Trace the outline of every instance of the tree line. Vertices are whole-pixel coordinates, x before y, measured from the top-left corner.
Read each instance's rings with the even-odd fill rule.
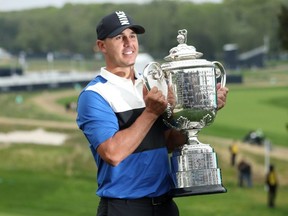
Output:
[[[96,38],[96,25],[103,16],[114,11],[123,10],[133,17],[137,22],[145,27],[146,31],[145,35],[138,35],[142,51],[149,52],[154,58],[162,58],[167,55],[170,49],[178,44],[176,40],[178,30],[184,28],[188,30],[188,37],[187,44],[195,46],[198,51],[204,53],[204,58],[209,59],[221,58],[224,44],[237,43],[240,52],[249,50],[262,45],[264,37],[269,38],[270,55],[275,56],[285,48],[280,39],[288,34],[288,29],[281,26],[280,18],[287,19],[287,16],[283,15],[288,4],[286,0],[224,0],[221,4],[210,3],[196,4],[185,1],[156,0],[145,4],[116,4],[108,3],[84,5],[80,4],[67,4],[61,8],[49,7],[45,8],[11,12],[0,12],[0,46],[17,55],[21,50],[31,55],[43,55],[49,52],[56,52],[70,54],[80,53],[87,57],[93,57]]]

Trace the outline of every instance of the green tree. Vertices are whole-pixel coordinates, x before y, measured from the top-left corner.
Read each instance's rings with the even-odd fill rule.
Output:
[[[212,3],[197,4],[187,1],[155,0],[145,4],[113,4],[109,3],[85,5],[81,4],[67,4],[62,8],[47,7],[47,8],[28,10],[13,12],[0,12],[0,46],[16,54],[21,51],[44,54],[52,51],[70,53],[68,54],[81,53],[88,57],[93,55],[93,48],[96,38],[95,28],[101,17],[115,10],[124,10],[140,23],[146,28],[145,36],[139,35],[139,39],[142,50],[151,53],[155,59],[162,58],[169,54],[169,50],[173,47],[177,45],[177,30],[185,28],[188,32],[188,38],[187,43],[196,47],[199,52],[203,52],[204,58],[221,60],[221,55],[223,52],[223,45],[230,43],[237,43],[240,52],[249,50],[263,44],[263,39],[268,36],[270,39],[270,50],[276,54],[280,49],[280,42],[279,37],[282,33],[277,34],[279,23],[277,19],[278,14],[286,15],[287,11],[281,12],[281,6],[286,0],[223,0],[223,3],[216,4]],[[287,30],[287,28],[282,28],[282,30]]]
[[[281,11],[279,15],[278,14],[279,27],[278,32],[279,38],[281,42],[282,48],[286,50],[288,50],[288,7],[287,7],[283,5],[281,7]]]

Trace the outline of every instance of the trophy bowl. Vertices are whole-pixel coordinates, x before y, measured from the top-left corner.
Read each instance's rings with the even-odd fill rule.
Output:
[[[171,164],[171,175],[174,183],[174,187],[171,191],[172,196],[176,197],[227,192],[222,184],[221,171],[218,167],[217,162],[217,156],[212,147],[208,144],[204,144],[199,141],[197,136],[201,129],[209,125],[214,121],[217,111],[217,92],[216,85],[219,78],[223,88],[226,83],[226,73],[224,68],[221,63],[216,61],[212,62],[199,58],[203,54],[196,51],[195,47],[186,45],[187,35],[187,30],[183,29],[178,31],[177,40],[179,44],[170,50],[170,54],[164,58],[167,61],[161,65],[156,62],[152,62],[147,65],[144,70],[143,77],[145,84],[148,90],[155,86],[167,96],[168,86],[172,86],[176,99],[176,104],[173,110],[169,104],[163,118],[166,125],[181,131],[187,135],[187,143],[173,151],[170,158]]]

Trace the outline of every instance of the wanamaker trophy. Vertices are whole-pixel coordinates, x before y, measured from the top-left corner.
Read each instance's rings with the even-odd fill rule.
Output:
[[[174,197],[188,196],[204,194],[223,193],[227,191],[222,184],[221,171],[217,164],[217,157],[212,147],[208,144],[204,144],[199,141],[197,136],[201,129],[209,125],[214,121],[217,110],[217,91],[216,87],[218,80],[223,88],[226,83],[226,73],[224,68],[220,62],[215,61],[211,62],[204,59],[199,59],[203,54],[196,51],[195,47],[186,44],[187,38],[187,29],[178,30],[177,40],[179,44],[170,50],[170,54],[163,59],[167,61],[162,64],[155,62],[149,63],[145,68],[143,74],[143,79],[148,90],[155,86],[162,91],[166,98],[168,93],[168,86],[172,86],[176,99],[176,105],[173,110],[169,104],[164,115],[164,120],[165,124],[172,128],[183,131],[187,136],[187,143],[172,152],[170,159],[171,163],[171,173],[174,184],[174,187],[171,192]]]

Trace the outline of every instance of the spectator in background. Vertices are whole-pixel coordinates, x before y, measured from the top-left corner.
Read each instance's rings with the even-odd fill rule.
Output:
[[[277,189],[278,183],[277,178],[274,167],[275,166],[271,165],[269,166],[269,170],[266,176],[266,184],[268,187],[268,206],[271,208],[275,207],[275,202]]]
[[[252,187],[252,174],[251,165],[247,162],[245,160],[241,160],[239,164],[238,163],[239,180],[239,186],[242,187],[246,184],[247,187]]]
[[[234,167],[236,163],[236,157],[238,153],[238,145],[236,141],[234,139],[234,141],[230,147],[229,148],[231,156],[231,166],[232,166]]]

